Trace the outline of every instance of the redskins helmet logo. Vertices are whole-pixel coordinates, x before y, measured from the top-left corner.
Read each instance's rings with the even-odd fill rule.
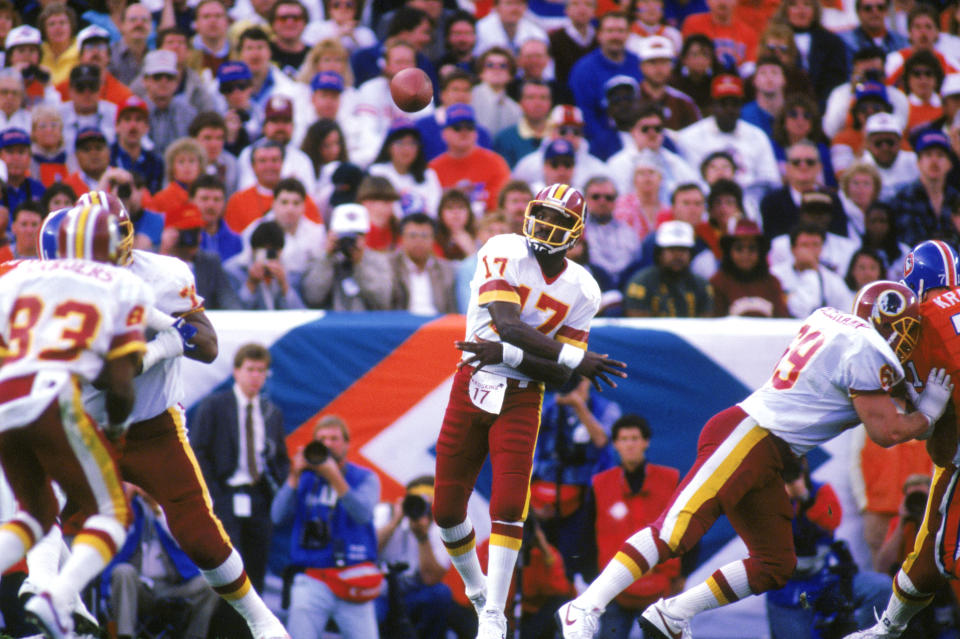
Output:
[[[879,312],[887,316],[895,316],[900,314],[905,308],[907,303],[900,292],[893,290],[888,290],[882,292],[878,298],[875,305]]]

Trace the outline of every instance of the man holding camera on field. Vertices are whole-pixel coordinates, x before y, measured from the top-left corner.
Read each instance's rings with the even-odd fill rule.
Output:
[[[365,239],[370,230],[370,219],[368,210],[361,204],[348,203],[339,205],[332,210],[325,253],[309,262],[301,284],[303,301],[310,307],[341,311],[386,310],[390,308],[393,292],[392,267],[386,254],[365,248]]]
[[[395,504],[383,504],[376,509],[375,518],[380,559],[399,570],[402,563],[406,566],[397,579],[398,597],[390,598],[382,597],[377,601],[378,617],[382,624],[388,617],[388,612],[399,613],[387,609],[395,601],[401,601],[420,639],[444,639],[446,631],[448,614],[452,603],[452,595],[448,586],[442,582],[450,566],[450,560],[442,541],[439,530],[433,523],[431,512],[434,488],[434,476],[424,475],[407,482],[405,496]]]
[[[312,441],[294,456],[287,480],[275,496],[270,515],[275,525],[291,527],[290,562],[301,571],[293,578],[287,627],[292,639],[314,639],[322,633],[330,617],[334,619],[344,639],[375,639],[379,637],[373,600],[381,593],[383,577],[375,562],[377,555],[377,538],[373,523],[373,510],[380,497],[380,481],[373,471],[346,461],[350,435],[345,421],[335,416],[326,416],[316,424]]]

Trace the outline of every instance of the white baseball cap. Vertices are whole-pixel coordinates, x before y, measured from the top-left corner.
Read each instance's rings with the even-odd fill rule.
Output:
[[[363,205],[355,203],[347,203],[336,206],[331,213],[330,230],[333,233],[340,236],[362,234],[368,233],[370,229],[369,213]]]
[[[143,75],[150,76],[159,74],[178,75],[177,62],[177,58],[176,53],[166,50],[154,50],[145,55],[143,69]]]
[[[693,248],[695,244],[694,228],[687,222],[677,220],[673,220],[662,223],[658,228],[656,232],[655,239],[656,246],[663,248],[672,247],[678,247]]]
[[[673,44],[669,39],[663,36],[655,35],[643,39],[638,49],[638,56],[641,61],[646,61],[658,59],[672,59],[676,56]]]
[[[81,52],[87,40],[96,39],[105,40],[109,42],[110,38],[110,33],[102,27],[95,25],[89,25],[80,31],[77,35],[77,44],[78,48]]]
[[[864,130],[867,135],[875,133],[896,133],[898,136],[902,134],[902,125],[897,117],[889,113],[883,112],[879,112],[868,117],[865,124]]]
[[[29,25],[21,25],[10,30],[5,39],[5,50],[9,52],[14,46],[29,45],[41,46],[42,38],[41,32],[37,29]]]
[[[940,94],[943,98],[960,94],[960,73],[954,73],[946,76],[941,86]]]

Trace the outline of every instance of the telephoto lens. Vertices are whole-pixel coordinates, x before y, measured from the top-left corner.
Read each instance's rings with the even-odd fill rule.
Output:
[[[306,460],[308,464],[316,466],[325,462],[329,455],[329,450],[321,441],[310,441],[303,450],[304,459]]]

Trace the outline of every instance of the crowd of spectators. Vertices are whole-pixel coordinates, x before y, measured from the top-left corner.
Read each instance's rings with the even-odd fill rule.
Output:
[[[590,214],[579,259],[602,284],[606,315],[798,317],[824,303],[846,308],[856,287],[873,278],[898,276],[905,248],[930,237],[960,244],[960,3],[943,1],[696,0],[692,2],[582,0],[548,3],[513,0],[89,0],[76,2],[0,0],[0,38],[4,43],[0,88],[1,259],[33,257],[36,232],[45,214],[91,188],[118,194],[135,220],[137,247],[183,258],[192,266],[208,308],[402,310],[428,314],[463,310],[463,273],[488,228],[520,232],[526,200],[546,183],[565,182],[585,190]],[[436,100],[417,113],[404,113],[390,99],[389,79],[415,65],[432,79]]]

